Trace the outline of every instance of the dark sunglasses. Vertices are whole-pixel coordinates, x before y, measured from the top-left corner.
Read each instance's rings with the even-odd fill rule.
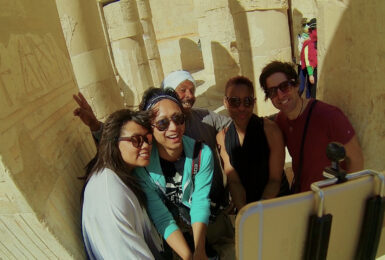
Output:
[[[126,141],[131,142],[134,147],[136,148],[140,148],[143,144],[145,142],[150,145],[152,144],[152,139],[153,137],[151,133],[149,133],[145,135],[135,135],[128,137],[120,137],[119,136],[118,141]]]
[[[165,118],[158,121],[153,124],[159,131],[163,131],[167,130],[172,120],[177,126],[184,124],[185,122],[185,115],[182,113],[178,114],[175,114],[170,117],[170,120],[169,118]]]
[[[252,106],[254,104],[255,100],[255,98],[249,96],[242,99],[238,97],[227,97],[226,95],[226,99],[228,103],[230,106],[231,107],[238,108],[243,102],[243,106],[247,108]]]
[[[293,79],[282,82],[278,86],[274,87],[267,88],[265,91],[266,98],[273,98],[277,96],[278,89],[283,93],[287,93],[291,88],[291,87],[295,86],[296,82],[294,79]]]

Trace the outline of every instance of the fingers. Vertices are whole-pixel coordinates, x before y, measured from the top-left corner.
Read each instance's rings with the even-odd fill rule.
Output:
[[[80,116],[81,112],[81,108],[76,108],[73,112],[74,116]]]
[[[79,91],[78,95],[80,96],[74,95],[73,94],[73,98],[79,106],[82,106],[82,101],[80,97],[81,93]]]
[[[90,106],[85,98],[82,94],[83,93],[79,92],[78,93],[77,95],[73,95],[74,100],[75,100],[80,107],[87,110],[92,110],[91,106]]]

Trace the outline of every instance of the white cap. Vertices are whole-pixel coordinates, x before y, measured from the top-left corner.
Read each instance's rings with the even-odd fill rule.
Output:
[[[192,82],[194,86],[195,87],[196,87],[196,83],[194,79],[190,73],[186,71],[182,70],[178,70],[180,71],[176,71],[172,72],[166,76],[162,83],[162,88],[166,88],[170,87],[174,89],[175,90],[178,86],[178,85],[186,80],[188,80]]]

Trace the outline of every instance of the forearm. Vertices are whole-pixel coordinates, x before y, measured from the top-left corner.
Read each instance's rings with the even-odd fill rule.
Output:
[[[344,145],[344,147],[346,151],[345,166],[345,170],[349,173],[359,171],[363,169],[364,165],[364,159],[361,147],[360,146],[357,136],[353,136],[349,142]]]
[[[171,248],[184,260],[191,260],[192,258],[192,254],[182,233],[180,230],[177,230],[170,234],[166,240],[166,241]]]
[[[246,194],[245,190],[243,186],[240,182],[235,182],[230,181],[229,184],[229,188],[231,197],[234,204],[238,211],[244,206],[246,205]]]
[[[95,117],[95,120],[91,121],[89,125],[89,127],[92,132],[99,131],[102,126],[102,122],[98,121]]]
[[[353,160],[347,156],[345,159],[345,166],[347,173],[350,173],[359,171],[363,170],[363,165],[364,165],[362,156],[360,159]]]
[[[194,260],[195,258],[198,259],[202,259],[199,257],[196,256],[201,256],[202,258],[206,257],[205,246],[205,240],[207,227],[206,224],[198,222],[194,223],[193,222],[192,226],[194,241],[195,250],[194,253]]]
[[[281,182],[280,180],[269,180],[264,190],[262,197],[262,199],[270,199],[275,197],[279,194]]]

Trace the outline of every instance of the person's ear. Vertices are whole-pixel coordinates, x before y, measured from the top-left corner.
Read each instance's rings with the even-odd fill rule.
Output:
[[[228,109],[228,104],[227,99],[225,96],[223,99],[223,103],[225,108]]]

